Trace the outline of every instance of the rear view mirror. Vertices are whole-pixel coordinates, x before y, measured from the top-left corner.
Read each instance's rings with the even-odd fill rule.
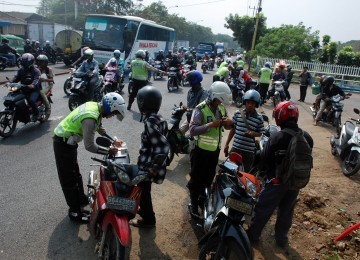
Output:
[[[263,120],[268,123],[269,123],[269,119],[268,116],[264,115],[262,115]]]
[[[107,147],[111,146],[112,142],[108,138],[102,137],[97,137],[96,141],[96,145],[97,144],[101,146]]]
[[[354,108],[353,111],[357,114],[359,114],[360,112],[360,110],[356,108]]]

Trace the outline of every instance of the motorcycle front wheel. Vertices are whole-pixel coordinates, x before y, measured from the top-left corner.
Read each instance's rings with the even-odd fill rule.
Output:
[[[219,257],[215,258],[216,254],[218,250],[218,246],[220,242],[220,237],[218,236],[213,236],[203,245],[200,251],[198,259],[200,260],[219,259],[236,260],[240,260],[238,259],[244,260],[248,259],[246,256],[245,252],[240,248],[234,240],[233,238],[227,238],[223,241],[223,245],[219,252],[218,251]]]
[[[12,135],[16,128],[17,123],[17,119],[15,118],[15,114],[10,113],[3,111],[4,112],[0,112],[0,136],[4,137],[8,137]]]
[[[348,177],[353,175],[357,173],[359,171],[360,167],[360,154],[356,151],[352,151],[349,149],[345,154],[344,159],[342,162],[341,167],[344,175]]]
[[[64,88],[63,86],[64,90],[64,92],[68,97],[71,93],[71,92],[70,90],[72,86],[71,82],[72,80],[68,78],[64,83]]]
[[[81,98],[77,95],[73,95],[71,96],[70,97],[68,102],[68,106],[70,110],[71,111],[72,111],[82,104],[82,102]]]
[[[126,248],[122,245],[121,245],[114,229],[110,226],[106,234],[102,256],[106,259],[125,259]]]

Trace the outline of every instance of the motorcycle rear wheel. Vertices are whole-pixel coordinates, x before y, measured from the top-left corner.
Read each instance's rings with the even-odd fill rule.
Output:
[[[167,87],[169,92],[172,92],[175,87],[174,84],[174,79],[170,78],[169,80],[168,78]]]
[[[6,64],[2,63],[0,65],[0,71],[2,71],[7,67]]]
[[[238,246],[234,240],[233,238],[226,238],[223,242],[223,247],[220,253],[220,257],[216,259],[238,260],[239,259],[243,260],[247,259],[246,256],[245,252],[240,248]],[[198,259],[201,260],[215,259],[215,256],[217,252],[219,243],[220,243],[220,237],[218,236],[213,236],[201,247]]]
[[[64,83],[64,88],[63,86],[64,90],[64,92],[68,97],[71,93],[71,92],[70,90],[72,86],[71,81],[72,80],[68,78]]]
[[[106,259],[125,259],[126,248],[122,245],[121,245],[114,229],[110,226],[106,234],[102,256]]]
[[[12,135],[16,128],[17,123],[17,119],[15,118],[15,114],[13,114],[3,111],[4,112],[0,112],[0,136],[4,137],[8,137]]]
[[[42,123],[48,120],[50,116],[50,112],[49,114],[45,113],[46,114],[42,114],[40,120],[39,118],[40,123]],[[49,106],[51,112],[51,105],[49,102]]]
[[[353,175],[357,173],[360,169],[360,154],[357,152],[353,151],[352,153],[350,149],[345,153],[344,159],[341,164],[341,167],[344,175],[348,177]]]
[[[72,111],[82,104],[82,102],[79,96],[72,95],[74,96],[70,96],[68,103],[68,108],[69,106],[70,111]]]

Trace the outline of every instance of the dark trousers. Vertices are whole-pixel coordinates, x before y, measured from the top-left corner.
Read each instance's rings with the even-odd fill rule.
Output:
[[[233,147],[230,152],[235,152],[241,155],[242,156],[242,160],[244,169],[245,172],[249,172],[253,164],[254,160],[254,153],[250,152],[248,152],[242,151]]]
[[[306,95],[307,91],[308,85],[300,85],[300,100],[304,102],[305,100]]]
[[[129,96],[129,102],[128,107],[132,107],[131,106],[135,99],[139,90],[143,87],[147,85],[147,81],[132,79],[133,85],[132,91],[130,95]]]
[[[251,224],[248,231],[249,236],[251,240],[258,241],[262,231],[266,224],[277,207],[278,207],[277,216],[275,227],[275,237],[276,241],[280,243],[284,243],[288,242],[288,232],[291,226],[294,210],[296,203],[299,190],[287,190],[284,185],[278,185],[267,183],[265,189],[261,193],[258,201],[255,207],[254,214]]]
[[[58,137],[54,137],[53,145],[55,157],[56,165],[61,186],[67,203],[71,210],[80,211],[80,206],[82,201],[86,200],[86,196],[84,193],[83,182],[82,177],[80,173],[79,166],[77,160],[77,149],[78,145],[72,146],[63,141]]]
[[[205,188],[211,184],[215,175],[220,151],[220,148],[215,151],[210,151],[204,150],[196,146],[193,150],[190,158],[191,168],[190,175],[190,179],[188,183],[188,187],[190,192],[190,197],[192,204],[197,205],[197,201],[200,195],[205,192]]]
[[[90,101],[94,101],[94,95],[96,84],[98,83],[99,79],[100,78],[96,76],[92,76],[89,82],[89,84],[87,89],[88,93],[88,100]]]
[[[269,83],[259,83],[259,91],[261,99],[261,103],[264,103],[262,102],[266,99],[267,95],[267,92],[269,88]]]
[[[33,112],[34,115],[38,115],[39,113],[38,107],[36,103],[40,95],[40,92],[38,91],[32,91],[29,96],[28,99],[29,104],[32,108]]]
[[[144,221],[148,223],[155,224],[156,222],[155,214],[153,210],[152,200],[151,193],[151,188],[152,182],[148,181],[143,181],[145,182],[142,182],[138,185],[141,189],[140,208],[139,212],[137,213],[140,215]]]

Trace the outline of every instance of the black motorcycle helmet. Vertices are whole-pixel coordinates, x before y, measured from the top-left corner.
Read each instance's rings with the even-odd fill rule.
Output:
[[[160,91],[156,88],[152,86],[146,86],[142,88],[138,91],[137,97],[137,101],[138,107],[140,112],[144,114],[153,113],[157,113],[159,110],[161,106],[162,100],[162,96]]]
[[[325,78],[323,82],[324,85],[329,86],[330,86],[334,83],[335,79],[333,76],[329,76]]]
[[[258,107],[260,102],[260,96],[259,92],[253,89],[249,90],[245,93],[243,100],[243,104],[246,104],[246,101],[254,101],[256,103],[256,107]]]

